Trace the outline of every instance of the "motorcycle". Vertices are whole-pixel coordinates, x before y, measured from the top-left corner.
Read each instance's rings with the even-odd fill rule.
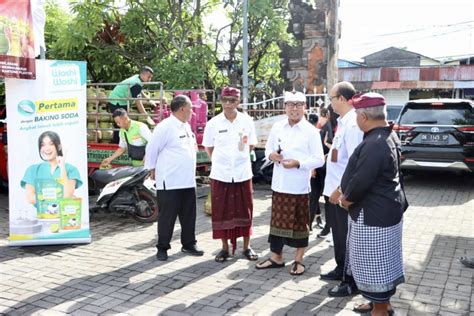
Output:
[[[262,149],[255,149],[255,160],[252,164],[252,170],[254,175],[253,180],[255,182],[262,182],[266,184],[270,184],[272,180],[273,168],[273,161],[268,160],[265,156],[265,151]]]
[[[158,217],[158,205],[156,199],[156,193],[155,182],[148,177],[149,171],[141,167],[133,167],[127,166],[110,169],[98,169],[91,174],[92,188],[96,191],[100,190],[100,193],[96,201],[96,205],[91,208],[91,210],[103,209],[112,212],[121,212],[129,214],[138,222],[147,223],[155,222]]]

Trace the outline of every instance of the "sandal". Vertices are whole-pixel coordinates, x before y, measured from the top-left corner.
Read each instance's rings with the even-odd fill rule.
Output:
[[[216,262],[222,262],[226,261],[229,257],[229,252],[223,249],[222,248],[216,256],[215,259]]]
[[[291,267],[290,274],[295,276],[302,275],[305,271],[305,265],[298,261],[294,261]],[[298,270],[298,266],[302,266],[303,267],[303,271],[298,273],[297,270]]]
[[[249,248],[244,251],[243,250],[243,255],[250,261],[254,261],[258,259],[258,255],[254,251],[252,248]]]
[[[364,313],[371,312],[373,308],[373,303],[371,302],[367,303],[365,303],[358,305],[353,308],[353,311],[357,313]]]
[[[269,258],[265,260],[256,264],[256,269],[266,269],[277,268],[281,268],[285,266],[285,263],[278,263],[273,260],[274,259]],[[271,264],[267,266],[262,266],[262,264],[268,263],[266,262],[270,262]]]
[[[359,313],[363,315],[366,315],[370,316],[374,306],[372,302],[368,302],[370,303],[365,303],[355,306],[353,309],[354,312]],[[394,309],[390,309],[387,311],[387,315],[390,316],[394,316],[395,314],[395,313]]]

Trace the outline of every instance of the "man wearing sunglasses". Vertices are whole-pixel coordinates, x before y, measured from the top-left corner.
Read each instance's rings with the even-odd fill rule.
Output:
[[[240,104],[240,90],[232,87],[226,87],[222,90],[221,97],[223,112],[211,119],[207,124],[204,132],[203,143],[212,162],[212,166],[210,175],[211,181],[211,198],[213,239],[220,239],[222,243],[222,248],[215,257],[215,261],[224,263],[230,256],[228,240],[230,240],[233,247],[232,256],[236,250],[236,238],[243,237],[243,255],[249,260],[257,260],[258,256],[250,246],[250,236],[252,232],[253,202],[252,175],[250,152],[257,141],[254,124],[252,118],[246,114],[236,111]]]

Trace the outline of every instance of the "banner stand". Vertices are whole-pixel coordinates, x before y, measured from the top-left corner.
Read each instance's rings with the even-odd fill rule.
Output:
[[[11,140],[8,145],[9,203],[9,246],[42,245],[90,243],[87,159],[86,74],[86,62],[76,61],[36,60],[37,80],[5,79],[8,138]]]

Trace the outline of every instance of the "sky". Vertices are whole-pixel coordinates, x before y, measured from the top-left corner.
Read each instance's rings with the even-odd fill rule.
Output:
[[[340,0],[339,17],[341,24],[341,37],[339,43],[339,58],[356,61],[361,61],[364,56],[392,46],[402,48],[433,58],[443,59],[448,58],[459,58],[474,54],[474,0]],[[218,27],[226,24],[226,18],[221,10],[216,11],[205,23],[207,27]],[[57,0],[64,6],[68,6],[69,0]]]
[[[451,57],[455,58],[467,55],[474,55],[474,0],[340,0],[339,17],[341,24],[341,37],[339,43],[339,58],[356,61],[360,61],[365,56],[391,46],[402,48],[433,58]]]

